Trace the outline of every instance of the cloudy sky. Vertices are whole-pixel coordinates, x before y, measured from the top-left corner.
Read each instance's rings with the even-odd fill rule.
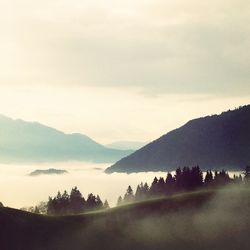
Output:
[[[0,113],[16,118],[39,121],[67,132],[83,132],[103,144],[118,140],[130,140],[149,141],[195,117],[216,113],[245,104],[250,103],[250,0],[213,0],[207,1],[193,0],[45,0],[0,0]]]

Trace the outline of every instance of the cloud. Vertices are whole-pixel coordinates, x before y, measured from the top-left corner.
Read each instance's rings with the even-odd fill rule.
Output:
[[[1,84],[33,84],[98,86],[105,87],[118,87],[131,86],[141,88],[143,92],[151,94],[168,93],[203,93],[239,95],[249,93],[250,39],[250,6],[249,1],[242,0],[216,1],[203,2],[195,0],[187,1],[182,0],[174,1],[149,0],[145,1],[116,1],[112,0],[102,1],[71,1],[67,0],[61,1],[56,0],[50,1],[14,1],[9,2],[2,0],[1,16],[2,22],[2,38],[0,44],[1,57],[0,64],[2,71],[0,75]]]

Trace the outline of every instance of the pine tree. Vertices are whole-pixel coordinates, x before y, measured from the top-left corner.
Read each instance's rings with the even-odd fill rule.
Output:
[[[135,195],[135,199],[136,201],[140,201],[144,200],[146,196],[146,192],[148,191],[148,188],[147,183],[145,187],[144,184],[141,182],[139,186],[138,184]]]
[[[195,180],[194,179],[194,175],[193,171],[191,171],[189,167],[183,167],[182,171],[181,186],[184,190],[191,190],[193,188]]]
[[[158,182],[157,185],[157,191],[159,196],[160,196],[164,195],[165,191],[165,182],[163,177],[160,177]]]
[[[87,204],[87,208],[90,209],[95,209],[96,207],[96,199],[95,194],[94,196],[91,192],[88,196],[86,203]]]
[[[55,213],[54,203],[52,197],[49,197],[49,199],[47,205],[47,214],[50,215],[56,214]]]
[[[66,190],[65,190],[63,194],[62,195],[61,200],[62,214],[66,214],[70,212],[70,198]]]
[[[104,209],[109,209],[110,208],[109,204],[107,200],[105,200],[103,206]]]
[[[133,191],[130,185],[129,185],[125,194],[124,197],[123,201],[126,203],[130,203],[134,201],[134,196]]]
[[[98,194],[96,197],[95,205],[95,209],[99,209],[103,208],[103,203],[100,198]]]
[[[75,214],[83,212],[85,207],[85,200],[82,196],[81,192],[75,187],[76,188],[72,188],[69,199],[70,202],[69,209],[71,213]]]
[[[59,215],[60,214],[61,214],[62,207],[61,205],[62,197],[60,192],[59,190],[56,196],[53,200],[54,207],[55,211],[55,214]]]
[[[175,175],[176,185],[176,190],[179,191],[183,190],[182,176],[182,172],[181,168],[177,168],[176,171]]]
[[[203,175],[201,170],[199,166],[195,166],[194,168],[193,166],[190,172],[190,177],[189,182],[190,180],[189,188],[193,190],[194,189],[195,189],[199,188],[203,186]]]
[[[122,197],[120,196],[119,195],[117,202],[117,206],[118,206],[122,205],[123,201]]]
[[[211,170],[209,171],[207,171],[206,174],[204,181],[205,185],[209,186],[210,185],[212,184],[213,180],[213,175]]]
[[[142,198],[142,192],[141,183],[139,186],[138,184],[136,190],[135,195],[135,199],[136,201],[140,201]]]
[[[175,179],[172,175],[172,174],[168,172],[165,183],[165,193],[168,195],[172,194],[173,192],[174,194],[175,184]]]
[[[216,186],[220,186],[228,184],[231,180],[228,173],[224,170],[222,170],[218,173],[216,172],[214,180],[214,182]]]
[[[149,196],[149,187],[146,181],[144,185],[143,184],[142,195],[142,200],[146,200]]]
[[[158,181],[157,177],[155,177],[152,183],[149,191],[151,196],[156,196],[158,193]]]

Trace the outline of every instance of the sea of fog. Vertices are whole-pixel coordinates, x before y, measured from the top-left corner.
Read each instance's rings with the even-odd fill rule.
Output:
[[[94,194],[99,194],[103,202],[106,198],[111,206],[115,206],[118,196],[124,194],[129,184],[131,185],[134,191],[140,182],[146,182],[150,185],[154,177],[166,176],[166,172],[146,172],[129,174],[121,173],[105,174],[103,170],[112,164],[98,164],[82,162],[67,162],[65,163],[28,164],[27,165],[7,164],[0,164],[0,201],[6,206],[18,208],[37,205],[41,201],[47,201],[49,196],[55,196],[58,190],[62,191],[67,190],[69,193],[72,187],[77,186],[85,198],[91,192]],[[48,169],[51,168],[67,170],[69,174],[57,175],[51,175],[29,176],[28,174],[37,169]],[[239,174],[239,172],[230,172],[230,175]]]

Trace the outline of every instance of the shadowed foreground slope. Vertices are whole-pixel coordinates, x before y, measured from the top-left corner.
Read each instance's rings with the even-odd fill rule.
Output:
[[[198,192],[181,194],[168,198],[156,199],[138,203],[123,206],[104,211],[89,213],[75,216],[53,217],[37,215],[9,208],[0,208],[0,221],[1,233],[0,235],[1,249],[30,249],[34,250],[39,249],[58,249],[62,250],[70,249],[75,250],[86,249],[90,250],[107,249],[140,249],[222,249],[248,249],[250,242],[249,238],[250,228],[250,191],[244,188],[238,188],[233,187],[218,191],[202,191]]]

